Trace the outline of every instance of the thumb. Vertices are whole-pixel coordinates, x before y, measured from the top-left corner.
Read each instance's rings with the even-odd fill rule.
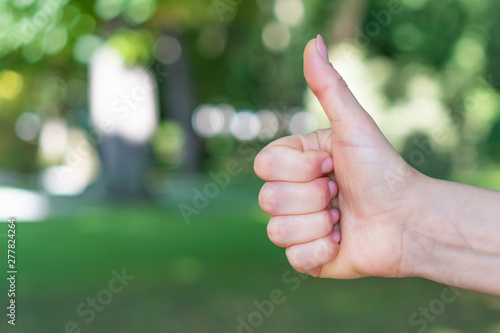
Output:
[[[352,93],[344,80],[328,60],[326,47],[322,38],[319,34],[316,39],[311,40],[307,45],[304,52],[304,74],[308,85],[319,101],[331,123],[335,136],[342,141],[363,145],[372,143],[376,139],[382,139],[382,134],[371,117],[362,107]]]

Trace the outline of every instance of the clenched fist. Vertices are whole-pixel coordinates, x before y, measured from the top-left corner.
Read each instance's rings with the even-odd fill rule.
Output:
[[[399,277],[409,275],[411,268],[405,260],[405,229],[416,218],[415,213],[419,206],[423,176],[409,166],[391,146],[368,113],[362,108],[342,78],[329,62],[323,40],[319,37],[309,42],[304,52],[304,74],[310,88],[320,102],[331,123],[331,129],[317,131],[305,136],[292,136],[279,139],[265,147],[255,159],[255,173],[266,182],[261,191],[259,199],[262,209],[272,217],[268,226],[268,236],[277,246],[286,247],[286,254],[291,265],[298,271],[319,277],[348,279],[369,276]],[[388,175],[397,175],[398,182],[388,182]]]

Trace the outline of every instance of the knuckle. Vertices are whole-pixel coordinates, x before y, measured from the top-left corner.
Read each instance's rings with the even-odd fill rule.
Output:
[[[336,75],[336,78],[338,86],[343,89],[347,89],[348,91],[348,87],[349,88],[347,83],[341,75]]]
[[[271,218],[271,219],[268,224],[267,229],[268,236],[272,243],[273,243],[278,246],[283,247],[284,247],[283,243],[284,239],[283,232],[282,233],[281,223],[275,218]]]
[[[329,101],[329,97],[334,87],[334,84],[329,81],[324,84],[325,85],[315,86],[311,87],[311,89],[314,94],[322,104]]]
[[[292,267],[299,272],[305,273],[306,271],[303,266],[303,264],[299,258],[296,250],[295,247],[288,247],[286,250],[286,255],[289,262]]]
[[[305,175],[310,176],[316,176],[317,174],[317,167],[315,161],[311,158],[307,158],[309,159],[305,159],[303,166],[303,171]]]
[[[299,254],[296,248],[294,246],[287,248],[286,253],[289,262],[293,268],[299,272],[303,273],[307,273],[313,270],[318,266],[313,257],[311,257],[303,254]]]
[[[274,212],[275,202],[275,197],[273,193],[272,184],[268,183],[266,183],[261,189],[259,195],[259,202],[260,206],[263,210],[265,212],[270,215]]]
[[[263,148],[258,154],[255,158],[254,163],[254,170],[257,176],[262,179],[266,180],[270,171],[271,161],[271,155],[268,148]]]
[[[319,241],[313,255],[314,259],[314,261],[318,263],[319,264],[323,264],[331,260],[335,256],[336,252],[336,246],[332,237],[325,237]]]
[[[324,208],[327,207],[331,200],[331,195],[330,190],[328,184],[328,179],[324,178],[322,178],[315,182],[315,188],[314,190],[321,199],[321,203]]]

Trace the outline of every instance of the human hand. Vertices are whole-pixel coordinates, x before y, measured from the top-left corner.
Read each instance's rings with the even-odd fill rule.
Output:
[[[309,86],[318,99],[331,123],[331,129],[317,131],[305,136],[292,136],[279,139],[265,147],[255,159],[255,173],[266,182],[261,191],[259,199],[262,209],[272,217],[268,226],[269,237],[275,244],[286,248],[286,254],[291,265],[298,271],[322,278],[352,279],[367,276],[400,277],[409,275],[411,268],[405,254],[405,229],[416,221],[421,202],[425,177],[409,166],[391,146],[367,112],[362,108],[338,73],[328,61],[323,40],[319,37],[307,43],[304,55],[304,74]],[[392,176],[397,181],[388,181]],[[336,181],[329,182],[329,177]]]

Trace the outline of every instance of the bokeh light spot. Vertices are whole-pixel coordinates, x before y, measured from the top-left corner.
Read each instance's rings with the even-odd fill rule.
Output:
[[[40,131],[42,121],[39,115],[30,112],[26,112],[21,115],[18,119],[15,126],[15,132],[19,138],[25,141],[33,141],[38,135]]]
[[[287,26],[283,24],[277,22],[273,22],[266,25],[263,31],[262,35],[262,39],[265,45],[269,50],[274,51],[281,51],[287,48],[290,42],[291,35],[289,30]]]
[[[42,127],[39,140],[39,146],[41,162],[49,165],[53,165],[61,162],[67,143],[67,127],[63,120],[56,118],[58,119],[50,119],[45,122]]]
[[[154,50],[154,54],[157,60],[162,63],[169,65],[175,63],[180,57],[182,53],[182,48],[180,43],[176,37],[170,36],[161,36],[157,41]]]
[[[50,210],[50,204],[47,197],[38,193],[22,189],[14,188],[8,188],[2,187],[0,190],[0,201],[2,204],[0,207],[0,220],[5,221],[9,218],[15,216],[18,223],[27,221],[31,222],[40,221],[46,218]]]
[[[318,129],[318,121],[310,112],[301,111],[294,114],[290,120],[289,127],[290,133],[294,135],[303,135],[308,134]]]
[[[302,22],[304,15],[304,6],[301,0],[276,0],[274,7],[274,12],[279,21],[290,26],[296,26]]]
[[[128,4],[128,6],[125,12],[125,17],[130,21],[135,24],[143,23],[150,18],[153,13],[155,9],[154,3],[148,0],[131,0]]]
[[[244,110],[234,114],[230,122],[230,129],[233,136],[242,141],[247,141],[256,138],[260,131],[261,126],[260,121],[256,114],[248,110]]]
[[[52,166],[41,172],[40,177],[41,183],[45,191],[53,195],[66,196],[75,196],[81,194],[86,189],[88,182],[82,173],[78,170],[65,165],[60,165],[58,166]]]
[[[170,121],[160,124],[153,138],[152,145],[159,159],[165,163],[177,165],[183,162],[186,139],[186,135],[182,126],[178,122]]]
[[[74,47],[73,54],[75,59],[79,62],[84,64],[88,64],[94,52],[102,45],[102,41],[99,37],[92,35],[82,35],[77,41]]]
[[[233,116],[236,112],[234,108],[231,105],[227,104],[221,104],[216,107],[222,112],[222,113],[224,117],[224,125],[221,134],[227,135],[231,135],[230,125],[230,121]]]
[[[16,97],[21,91],[23,86],[23,79],[21,75],[15,72],[10,70],[0,72],[0,98],[7,99],[12,99]]]
[[[224,121],[225,123],[224,115],[222,111],[210,105],[201,105],[194,111],[192,120],[192,124],[194,129],[200,136],[205,137],[210,137],[221,133],[224,127]]]
[[[454,57],[457,64],[464,69],[472,72],[480,70],[483,66],[486,60],[485,50],[483,46],[478,38],[465,37],[460,40],[459,41],[456,46],[455,53]]]
[[[261,124],[261,128],[259,134],[258,133],[259,138],[267,140],[275,137],[278,132],[279,128],[279,120],[277,116],[273,112],[266,110],[260,110],[257,114]]]
[[[47,54],[54,54],[60,51],[66,45],[67,41],[67,32],[66,28],[62,27],[57,28],[53,29],[47,33],[44,40],[45,44],[45,49]]]
[[[123,8],[123,1],[121,0],[98,0],[95,4],[95,10],[98,16],[105,20],[109,20],[113,18],[114,18],[120,14]]]

